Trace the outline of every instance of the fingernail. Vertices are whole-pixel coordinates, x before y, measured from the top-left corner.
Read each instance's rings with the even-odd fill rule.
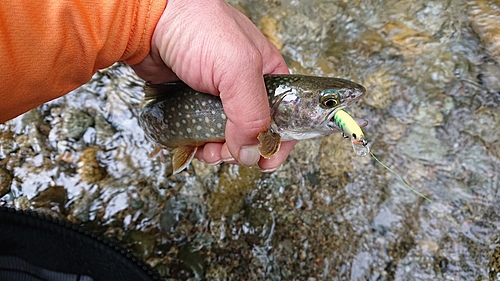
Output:
[[[228,158],[223,158],[222,161],[226,163],[229,162],[237,161],[235,159],[235,158],[230,157]]]
[[[274,167],[276,168],[261,169],[261,172],[268,173],[270,173],[275,171],[280,167]]]
[[[249,167],[254,165],[259,161],[260,157],[259,149],[257,145],[253,146],[244,146],[240,149],[238,162],[243,165]]]
[[[223,161],[223,159],[220,159],[214,162],[208,162],[205,164],[212,165],[218,165],[222,163]]]

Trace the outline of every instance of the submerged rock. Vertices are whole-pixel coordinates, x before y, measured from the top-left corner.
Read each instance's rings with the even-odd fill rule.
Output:
[[[252,167],[247,167],[236,165],[224,165],[221,170],[218,184],[211,192],[208,204],[209,205],[208,210],[211,217],[217,219],[223,216],[230,217],[243,209],[245,197],[249,192],[257,188],[261,173],[259,168],[256,164]]]
[[[484,141],[493,143],[500,140],[500,130],[491,130],[491,128],[500,128],[500,116],[497,109],[494,110],[490,108],[481,108],[473,115],[471,119],[463,120],[465,126],[464,131],[472,135],[477,136],[484,140]]]
[[[89,183],[97,183],[103,179],[107,174],[106,168],[102,166],[102,165],[97,158],[97,155],[101,148],[95,147],[87,147],[82,153],[78,161],[78,165],[79,169],[78,169],[81,178]]]
[[[0,159],[4,159],[5,158],[18,149],[18,146],[14,138],[14,133],[10,131],[0,133]]]
[[[188,209],[188,204],[183,196],[175,196],[170,198],[166,201],[160,217],[160,222],[159,222],[161,230],[165,233],[171,233],[175,232],[176,227],[180,221],[184,218]]]
[[[127,248],[131,249],[133,253],[143,260],[147,260],[150,256],[154,254],[154,250],[156,243],[156,235],[155,233],[140,231],[142,230],[132,230],[127,232],[122,241],[127,247]]]
[[[489,54],[498,62],[500,62],[500,46],[499,42],[500,32],[500,27],[498,23],[500,16],[500,5],[497,1],[477,0],[466,1],[467,6],[466,10],[474,30],[480,37],[482,42],[486,47]]]
[[[489,273],[490,281],[496,281],[500,280],[500,246],[496,246],[494,250],[489,261],[488,267],[489,271]]]
[[[258,24],[258,26],[266,38],[280,51],[283,47],[283,43],[278,36],[279,36],[280,32],[280,30],[279,21],[275,18],[266,15],[266,16],[262,17]]]
[[[323,138],[321,144],[321,150],[319,160],[320,165],[321,169],[321,173],[323,176],[334,177],[342,176],[346,173],[353,171],[353,166],[351,162],[352,157],[355,155],[353,151],[351,146],[350,141],[344,138],[339,134],[335,134],[335,135]]]
[[[392,89],[397,83],[394,76],[387,71],[383,70],[377,70],[366,77],[363,84],[368,90],[369,88],[369,93],[361,100],[366,104],[373,107],[381,109],[385,109],[389,107],[392,103],[392,97],[391,93]]]
[[[10,187],[12,182],[12,177],[8,171],[2,168],[0,168],[0,197],[4,196],[4,195],[10,191]]]
[[[432,127],[415,126],[415,127],[410,128],[410,133],[405,137],[401,139],[397,146],[399,150],[405,155],[414,159],[418,159],[428,161],[438,161],[442,159],[447,153],[447,149],[437,137],[436,129]]]
[[[90,127],[94,122],[93,119],[90,115],[83,111],[79,110],[71,110],[64,115],[63,119],[62,134],[69,138],[77,139],[81,138],[89,126]]]
[[[56,208],[60,212],[65,212],[65,206],[68,200],[67,194],[67,190],[62,186],[55,185],[57,186],[50,186],[46,189],[40,192],[37,196],[32,199],[34,202],[33,206],[38,208],[43,207],[51,209],[52,208]]]

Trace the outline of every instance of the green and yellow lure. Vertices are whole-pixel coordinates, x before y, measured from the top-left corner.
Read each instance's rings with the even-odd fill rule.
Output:
[[[351,143],[356,154],[360,156],[367,156],[370,152],[367,141],[364,139],[364,135],[361,128],[358,124],[348,113],[343,110],[338,110],[335,114],[333,120],[343,133],[346,138],[348,137],[351,138]]]

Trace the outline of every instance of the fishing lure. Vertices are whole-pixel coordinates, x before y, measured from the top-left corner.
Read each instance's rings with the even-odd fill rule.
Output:
[[[343,134],[347,138],[351,138],[351,143],[356,154],[360,156],[367,156],[370,152],[367,141],[364,139],[364,135],[361,128],[355,120],[348,113],[343,110],[338,110],[335,114],[333,120],[338,127],[339,127]]]

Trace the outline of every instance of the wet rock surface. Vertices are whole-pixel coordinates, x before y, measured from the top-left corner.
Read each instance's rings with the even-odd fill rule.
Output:
[[[12,182],[12,177],[9,172],[4,169],[0,168],[0,197],[4,195],[10,191],[10,186]]]
[[[337,134],[326,137],[300,142],[282,167],[270,174],[261,173],[258,169],[226,165],[212,166],[195,161],[188,170],[171,177],[170,163],[161,163],[161,157],[147,158],[154,146],[145,137],[136,120],[142,105],[142,82],[127,67],[118,64],[97,73],[89,83],[61,98],[50,102],[0,126],[0,205],[35,210],[70,220],[125,246],[152,266],[167,280],[499,280],[498,235],[500,227],[499,176],[500,166],[499,125],[500,92],[498,48],[498,5],[493,1],[348,1],[232,0],[232,4],[244,11],[282,52],[292,72],[346,78],[365,84],[368,96],[345,110],[354,117],[368,120],[368,126],[363,129],[373,153],[414,188],[432,200],[428,202],[411,191],[395,176],[369,157],[356,157],[349,142]]]

